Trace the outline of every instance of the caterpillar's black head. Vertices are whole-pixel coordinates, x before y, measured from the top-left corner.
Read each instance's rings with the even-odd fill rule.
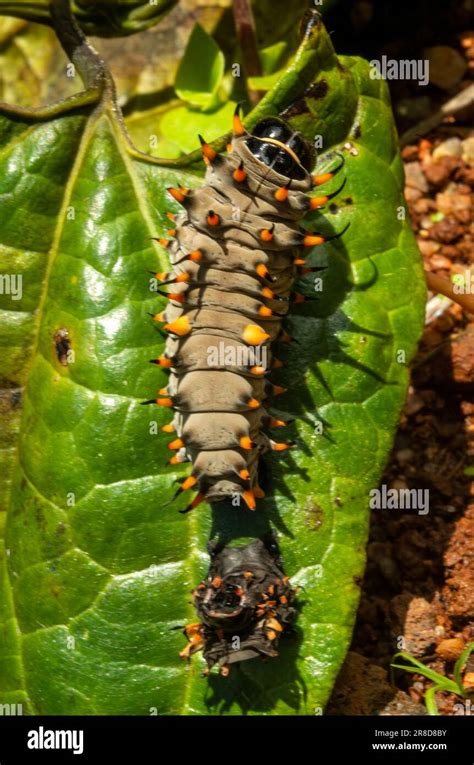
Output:
[[[304,179],[307,173],[311,171],[315,159],[313,147],[300,133],[296,132],[282,119],[275,117],[270,117],[264,119],[257,124],[252,134],[247,140],[247,145],[252,154],[260,161],[277,172],[287,177],[300,180]]]

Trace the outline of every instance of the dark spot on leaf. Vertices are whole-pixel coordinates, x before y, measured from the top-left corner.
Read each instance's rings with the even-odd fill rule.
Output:
[[[338,210],[338,206],[336,203],[332,203],[329,207],[329,212],[333,213],[333,214],[337,212]]]
[[[66,529],[66,526],[63,522],[59,523],[56,529],[56,533],[59,537],[60,536],[65,533]]]
[[[287,107],[281,115],[283,117],[286,119],[306,113],[308,113],[310,110],[304,98],[295,101]]]
[[[353,202],[353,201],[352,197],[348,197],[344,199],[344,202],[347,204],[352,204]]]
[[[12,406],[16,408],[21,405],[22,396],[22,392],[21,388],[16,388],[18,389],[13,390],[11,394],[11,400]]]
[[[306,505],[305,514],[305,525],[312,531],[316,531],[321,528],[324,518],[324,512],[322,508],[315,503],[309,498]]]
[[[343,506],[343,504],[342,500],[338,497],[337,496],[334,500],[334,504],[335,502],[336,506],[341,507]]]
[[[352,138],[356,139],[360,138],[361,134],[361,128],[360,123],[356,123],[356,124],[351,135]]]
[[[323,79],[314,83],[306,89],[305,94],[304,92],[305,97],[310,97],[314,99],[320,99],[324,97],[328,93],[329,87],[327,82]]]
[[[58,361],[64,366],[68,366],[69,362],[69,352],[71,349],[71,345],[69,337],[69,333],[67,329],[61,328],[55,333],[54,338],[54,342],[56,354]]]

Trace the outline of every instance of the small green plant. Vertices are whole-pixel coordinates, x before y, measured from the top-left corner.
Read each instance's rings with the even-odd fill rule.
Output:
[[[454,681],[430,668],[425,665],[406,652],[400,652],[395,655],[391,664],[392,670],[392,684],[394,684],[393,669],[399,669],[407,672],[419,674],[435,683],[425,692],[425,703],[429,714],[433,716],[439,715],[435,694],[439,691],[453,693],[463,698],[469,697],[469,691],[464,688],[461,674],[464,667],[470,654],[474,652],[474,642],[470,642],[455,663],[453,672],[454,676]],[[393,662],[400,657],[409,664],[397,664]]]

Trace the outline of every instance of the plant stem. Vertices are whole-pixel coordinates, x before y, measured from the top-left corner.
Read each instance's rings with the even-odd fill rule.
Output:
[[[474,295],[467,293],[456,293],[454,290],[454,286],[450,280],[425,270],[425,276],[428,288],[435,293],[440,293],[462,306],[469,314],[474,314]]]
[[[251,7],[249,0],[233,0],[232,6],[237,37],[242,55],[242,65],[246,78],[256,76],[261,76],[262,71],[257,42],[256,38],[255,25]],[[262,94],[258,91],[254,91],[247,87],[250,101],[255,106],[259,101]]]

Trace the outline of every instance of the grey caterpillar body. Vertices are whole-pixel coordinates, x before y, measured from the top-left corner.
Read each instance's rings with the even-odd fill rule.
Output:
[[[228,156],[219,155],[201,139],[207,170],[203,187],[195,190],[167,189],[185,209],[175,216],[169,251],[173,272],[156,276],[170,286],[168,307],[154,318],[165,322],[164,331],[169,332],[163,356],[154,362],[170,369],[169,381],[156,403],[175,409],[174,419],[163,430],[177,434],[169,446],[177,452],[170,462],[192,462],[192,472],[177,491],[195,488],[199,492],[187,510],[204,500],[215,501],[240,495],[250,509],[255,509],[257,497],[264,495],[258,484],[258,457],[267,450],[285,451],[290,445],[275,442],[264,430],[286,424],[270,416],[265,408],[270,397],[284,391],[267,380],[268,371],[282,364],[272,356],[271,344],[289,339],[281,325],[292,300],[300,301],[302,297],[291,293],[299,265],[305,264],[298,255],[303,247],[327,242],[321,235],[307,235],[297,224],[310,209],[318,209],[329,197],[310,198],[308,191],[333,176],[332,172],[316,178],[309,173],[315,158],[310,144],[280,119],[267,118],[250,135],[244,128],[236,111],[232,144]]]
[[[310,172],[315,159],[311,144],[279,118],[264,118],[249,135],[235,110],[233,139],[227,156],[219,155],[200,138],[207,170],[203,187],[195,190],[167,189],[184,210],[173,217],[172,239],[159,241],[169,247],[172,272],[155,275],[162,285],[170,285],[170,292],[157,291],[170,299],[164,312],[155,316],[168,334],[163,355],[152,362],[170,369],[168,385],[160,391],[156,403],[174,410],[173,420],[161,429],[176,436],[167,446],[176,452],[169,463],[192,462],[191,472],[175,494],[194,488],[198,494],[183,512],[193,509],[202,501],[216,502],[227,497],[242,499],[251,510],[256,509],[256,499],[265,495],[258,484],[259,456],[268,450],[285,451],[291,444],[276,442],[266,431],[286,425],[267,412],[268,399],[286,390],[268,381],[268,373],[284,365],[273,353],[274,344],[291,340],[281,326],[291,304],[305,299],[291,290],[298,274],[320,269],[305,268],[300,250],[329,241],[318,233],[308,234],[298,224],[308,211],[318,209],[341,190],[317,198],[307,192],[331,179],[339,169],[314,177]],[[202,649],[209,670],[215,664],[227,676],[230,665],[256,657],[275,657],[281,633],[290,629],[296,615],[295,592],[284,574],[275,539],[259,539],[242,547],[221,546],[212,549],[209,575],[193,590],[193,601],[200,621],[183,628],[189,642],[180,655],[186,659]]]

